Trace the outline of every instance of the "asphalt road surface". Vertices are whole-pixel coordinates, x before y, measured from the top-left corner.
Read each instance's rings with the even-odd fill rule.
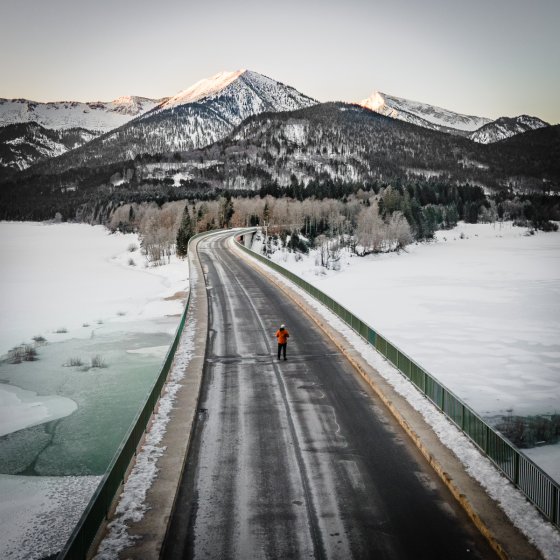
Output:
[[[207,272],[210,318],[207,358],[194,438],[164,549],[163,558],[228,559],[332,559],[492,559],[497,557],[402,430],[344,358],[307,316],[262,276],[230,252],[224,238],[215,237],[200,245],[201,261]],[[287,361],[277,361],[275,331],[284,322],[290,333]]]

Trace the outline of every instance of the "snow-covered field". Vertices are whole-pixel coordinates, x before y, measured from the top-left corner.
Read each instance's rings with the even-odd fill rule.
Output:
[[[109,234],[104,228],[78,224],[0,223],[0,257],[3,263],[0,281],[0,356],[21,343],[33,344],[33,337],[44,337],[47,344],[37,345],[38,361],[17,364],[0,363],[0,491],[2,495],[0,557],[15,558],[39,558],[57,551],[72,529],[157,374],[182,313],[188,282],[187,262],[173,259],[171,264],[156,268],[146,267],[136,235]],[[97,357],[108,367],[92,368],[91,361]],[[68,493],[72,494],[72,507],[64,507]],[[71,360],[81,360],[82,366],[70,367]],[[43,533],[45,518],[49,520],[49,530]]]
[[[406,252],[376,255],[363,258],[343,254],[340,271],[328,271],[316,265],[313,254],[298,262],[290,252],[276,252],[272,258],[301,276],[344,305],[399,347],[483,416],[491,417],[510,412],[516,415],[560,413],[560,232],[526,235],[527,229],[501,224],[460,224],[455,230],[438,232],[436,243],[411,245]],[[560,481],[560,454],[556,462],[547,460],[547,470]],[[536,459],[544,453],[535,449],[530,455]]]

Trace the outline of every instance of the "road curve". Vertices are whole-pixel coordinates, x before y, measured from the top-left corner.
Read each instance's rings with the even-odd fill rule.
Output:
[[[200,243],[199,251],[206,273],[209,302],[209,333],[205,370],[195,432],[162,556],[168,560],[181,558],[208,559],[290,558],[341,559],[357,558],[457,560],[497,557],[404,433],[349,364],[301,310],[258,273],[230,251],[225,237],[215,237]],[[277,361],[274,333],[280,323],[286,323],[291,334],[287,361]]]

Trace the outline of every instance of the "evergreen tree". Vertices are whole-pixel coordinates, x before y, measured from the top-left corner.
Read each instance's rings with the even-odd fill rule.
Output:
[[[188,243],[190,239],[193,235],[193,226],[188,207],[188,205],[186,205],[184,210],[180,227],[177,234],[176,247],[176,252],[178,256],[183,258],[186,257],[188,249]]]
[[[234,209],[231,194],[228,190],[221,199],[221,206],[220,227],[227,228],[230,226],[231,219],[234,213]]]

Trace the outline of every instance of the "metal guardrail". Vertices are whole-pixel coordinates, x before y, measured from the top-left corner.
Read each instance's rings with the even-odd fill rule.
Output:
[[[137,414],[100,483],[63,549],[57,556],[57,560],[82,560],[86,558],[89,550],[93,543],[102,524],[108,517],[117,492],[125,480],[126,473],[133,458],[136,454],[140,443],[156,407],[172,365],[185,323],[190,301],[190,296],[192,289],[192,275],[189,275],[191,285],[184,310],[174,338],[158,376],[153,385],[142,408]],[[194,235],[189,242],[195,239],[214,232],[205,232]]]
[[[298,276],[263,256],[246,247],[236,237],[236,243],[241,249],[290,280],[327,307],[379,352],[473,442],[493,463],[538,509],[551,523],[560,529],[560,486],[538,466],[490,426],[468,406],[418,364],[378,332],[332,298]]]

